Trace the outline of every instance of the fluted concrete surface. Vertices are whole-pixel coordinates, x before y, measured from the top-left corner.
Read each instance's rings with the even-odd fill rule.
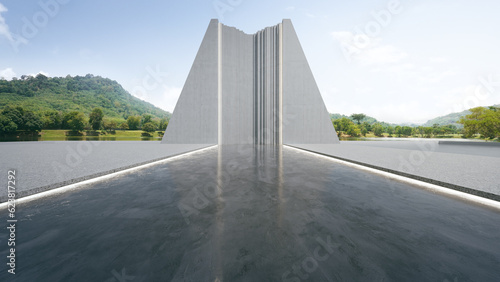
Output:
[[[333,144],[339,141],[290,19],[280,24],[266,28],[254,34],[246,34],[240,30],[220,24],[217,20],[212,20],[206,34],[176,107],[162,143],[245,144]]]
[[[218,21],[213,19],[210,23],[195,60],[189,74],[165,133],[161,143],[178,144],[218,144],[218,116],[217,112],[218,108],[218,38]]]
[[[291,20],[283,20],[283,144],[311,144],[340,143],[316,83],[293,26]]]

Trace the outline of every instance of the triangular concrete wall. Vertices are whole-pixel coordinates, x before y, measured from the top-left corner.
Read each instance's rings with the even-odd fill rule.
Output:
[[[337,135],[312,73],[293,26],[291,20],[285,19],[283,22],[283,33],[282,37],[283,59],[282,67],[283,77],[283,118],[282,122],[283,130],[283,144],[304,144],[315,143],[319,144],[330,143],[340,143]]]
[[[180,144],[218,144],[218,49],[219,48],[218,35],[219,25],[218,20],[211,20],[208,28],[191,69],[164,135],[161,143]]]
[[[201,45],[164,136],[161,143],[228,144],[312,144],[339,143],[338,139],[325,106],[294,29],[290,20],[284,20],[282,24],[264,29],[251,36],[235,28],[222,25],[216,20],[212,20]]]

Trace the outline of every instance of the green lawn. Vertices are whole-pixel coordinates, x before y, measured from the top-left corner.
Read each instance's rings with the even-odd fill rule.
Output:
[[[152,137],[143,137],[142,135],[143,131],[139,130],[116,130],[114,134],[110,133],[105,133],[105,131],[97,131],[101,133],[97,136],[91,135],[87,136],[86,132],[83,132],[83,136],[69,136],[65,134],[69,131],[67,130],[44,130],[40,133],[41,137],[41,140],[52,140],[50,141],[58,140],[62,140],[80,138],[84,139],[87,138],[91,138],[107,140],[141,140],[145,139],[158,140],[162,138],[157,131],[150,133]]]

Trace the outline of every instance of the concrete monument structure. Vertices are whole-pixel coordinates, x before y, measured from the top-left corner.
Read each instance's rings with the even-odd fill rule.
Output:
[[[276,26],[268,27],[254,34],[247,34],[235,28],[226,26],[213,19],[210,23],[180,96],[162,141],[168,144],[333,144],[339,141],[291,21],[285,20]]]

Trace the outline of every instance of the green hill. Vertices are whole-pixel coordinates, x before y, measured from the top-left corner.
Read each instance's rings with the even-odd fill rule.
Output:
[[[141,100],[133,96],[129,93],[117,82],[109,79],[89,74],[85,76],[47,77],[39,73],[36,77],[28,76],[22,76],[21,79],[14,79],[10,81],[4,80],[0,80],[0,111],[7,105],[14,106],[19,106],[37,113],[42,113],[55,110],[61,112],[78,111],[82,112],[88,116],[93,108],[99,107],[102,108],[105,116],[110,118],[126,120],[128,116],[148,114],[158,118],[169,118],[171,114],[147,102]]]
[[[381,122],[374,118],[367,115],[363,121],[364,122],[368,122],[369,124],[380,123],[385,126],[389,125],[394,126],[398,125],[403,126],[407,126],[416,127],[418,126],[431,127],[435,124],[442,126],[450,125],[454,125],[458,128],[463,128],[463,125],[458,123],[461,117],[470,114],[470,111],[466,110],[461,112],[448,114],[448,115],[437,117],[427,121],[426,123],[422,124],[405,123],[395,124],[391,123]],[[334,120],[339,119],[344,117],[353,120],[350,116],[348,116],[336,113],[330,113],[330,117]],[[496,105],[493,105],[493,107],[500,107],[500,103]]]
[[[434,124],[443,125],[447,125],[451,124],[456,126],[460,128],[464,126],[463,125],[458,123],[461,117],[470,114],[470,111],[466,110],[461,112],[448,114],[448,115],[437,117],[427,121],[427,122],[423,124],[423,126],[430,127],[434,125]]]
[[[443,116],[437,117],[435,118],[430,120],[423,124],[423,126],[433,126],[434,124],[443,125],[447,125],[451,124],[461,128],[464,126],[461,124],[457,123],[460,119],[462,117],[471,113],[470,112],[469,110],[465,110],[465,111],[453,113]],[[493,105],[493,107],[500,107],[500,104],[496,104],[498,105]]]

